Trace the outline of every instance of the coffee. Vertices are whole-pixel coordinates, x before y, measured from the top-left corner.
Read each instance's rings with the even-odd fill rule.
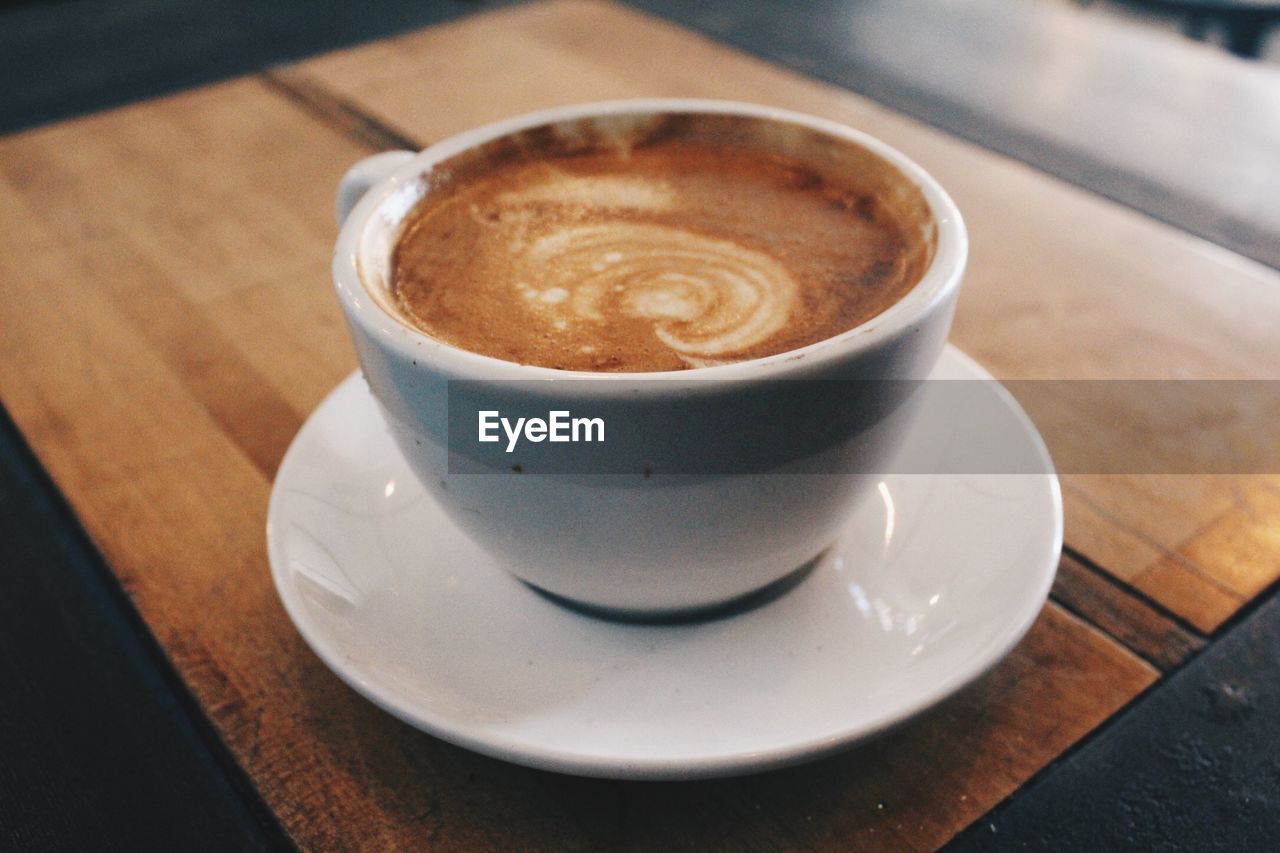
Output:
[[[453,346],[516,363],[579,371],[669,371],[763,357],[803,347],[853,328],[889,308],[917,284],[932,255],[933,243],[924,200],[886,163],[854,145],[805,129],[738,116],[670,115],[633,124],[578,123],[539,128],[491,142],[434,168],[422,199],[407,217],[392,259],[392,292],[398,314],[422,332]]]

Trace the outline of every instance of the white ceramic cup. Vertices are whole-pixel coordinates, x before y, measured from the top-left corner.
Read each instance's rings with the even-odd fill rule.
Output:
[[[834,387],[835,380],[925,379],[945,344],[967,257],[967,237],[960,214],[944,190],[916,164],[885,144],[844,125],[793,112],[736,102],[647,99],[589,104],[550,110],[491,124],[439,142],[419,153],[391,152],[368,158],[351,169],[338,190],[340,231],[333,266],[335,284],[365,376],[399,448],[436,502],[482,547],[499,557],[514,575],[553,595],[588,606],[625,614],[662,615],[729,603],[798,573],[836,539],[856,499],[875,488],[911,407],[885,406],[876,382],[857,381]],[[902,191],[924,201],[934,254],[921,280],[891,308],[851,330],[803,348],[764,358],[674,372],[623,375],[573,372],[503,361],[450,346],[421,333],[397,316],[389,289],[391,255],[404,217],[429,189],[425,176],[438,164],[484,143],[532,127],[578,121],[627,122],[630,117],[669,113],[725,114],[805,129],[879,158]],[[521,405],[626,417],[632,432],[653,436],[642,470],[598,474],[460,473],[450,470],[447,406],[464,404],[457,389],[512,382]],[[832,445],[806,447],[805,408],[797,407],[795,418],[778,418],[777,406],[793,406],[796,387],[847,388],[838,402],[851,413],[880,413]],[[716,413],[761,414],[745,457],[736,461],[736,473],[686,473],[699,468],[693,456],[714,447]],[[550,445],[528,445],[530,452],[550,452]],[[787,446],[786,459],[772,451]]]

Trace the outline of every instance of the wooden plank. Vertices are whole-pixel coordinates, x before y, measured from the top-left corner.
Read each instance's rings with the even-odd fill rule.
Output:
[[[794,108],[843,121],[891,142],[927,167],[955,197],[971,230],[973,256],[951,339],[1003,379],[1210,379],[1275,378],[1280,354],[1280,274],[1021,165],[905,118],[855,95],[787,72],[639,13],[607,3],[557,0],[506,10],[318,58],[279,74],[292,85],[318,87],[424,143],[485,122],[542,107],[592,99],[653,95],[736,98]],[[1260,586],[1280,575],[1280,547],[1265,531],[1279,522],[1260,499],[1244,509],[1262,519],[1257,527],[1239,527],[1234,549],[1179,551],[1186,542],[1233,511],[1238,496],[1280,484],[1278,478],[1161,476],[1074,476],[1067,478],[1068,543],[1122,580],[1138,579],[1174,558],[1187,572],[1165,572],[1143,588],[1159,601],[1207,631],[1219,624]],[[1047,432],[1050,447],[1107,429],[1136,429],[1123,423],[1101,423],[1098,414],[1079,410]],[[1228,578],[1249,577],[1234,587]]]
[[[586,849],[628,841],[654,850],[691,839],[714,846],[845,846],[850,838],[895,847],[933,847],[981,813],[1153,682],[1156,671],[1099,632],[1051,604],[1023,644],[984,681],[921,720],[864,749],[808,767],[732,782],[662,785],[595,782],[526,770],[456,749],[397,722],[342,685],[306,648],[282,612],[268,577],[263,529],[270,479],[288,436],[311,406],[355,364],[328,283],[331,189],[346,165],[368,150],[326,126],[270,85],[243,80],[0,140],[0,299],[0,394],[171,659],[286,829],[307,848]],[[463,28],[453,38],[484,35]]]
[[[1133,579],[1133,585],[1153,595],[1169,591],[1179,596],[1177,609],[1202,630],[1216,628],[1236,609],[1235,604],[1255,598],[1274,582],[1276,575],[1275,555],[1280,552],[1280,494],[1273,478],[1251,478],[1233,492],[1234,502],[1210,523],[1183,541],[1175,551],[1168,553]],[[1205,572],[1204,566],[1213,566],[1217,571]]]
[[[116,434],[120,445],[76,461],[79,480],[69,488],[130,476],[138,460],[134,443],[160,449],[162,459],[203,448],[204,440],[191,424],[201,418],[231,440],[264,472],[270,473],[304,416],[354,363],[341,318],[331,294],[327,253],[314,250],[332,242],[332,186],[347,165],[364,150],[334,134],[299,140],[316,126],[307,117],[279,109],[276,97],[243,98],[241,89],[262,90],[260,83],[243,83],[171,100],[163,111],[143,111],[144,121],[131,108],[94,121],[62,125],[8,140],[0,172],[13,188],[38,183],[38,189],[6,196],[7,216],[25,226],[6,233],[12,257],[29,259],[5,286],[11,309],[1,347],[8,361],[19,361],[35,395],[46,376],[60,375],[82,402],[102,405],[103,388],[120,387],[135,404],[119,415],[128,429],[106,431],[97,441]],[[190,407],[148,405],[171,394],[172,386],[181,386]],[[20,392],[6,390],[5,401],[18,413],[24,409]],[[285,374],[280,365],[313,363],[314,369]],[[59,330],[59,348],[40,345],[53,328]],[[239,128],[239,138],[223,141],[225,126]],[[32,279],[50,282],[38,289],[16,286]],[[308,159],[295,155],[301,141],[312,154]],[[106,139],[97,139],[100,123],[112,128]]]
[[[1162,671],[1172,670],[1204,646],[1204,639],[1181,625],[1177,621],[1141,600],[1120,584],[1068,554],[1063,554],[1051,594],[1055,601],[1116,639]]]

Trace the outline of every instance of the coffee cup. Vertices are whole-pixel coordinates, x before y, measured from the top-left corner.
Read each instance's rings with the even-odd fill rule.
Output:
[[[798,577],[835,541],[858,499],[875,489],[913,411],[906,381],[926,378],[945,345],[967,257],[967,236],[958,209],[937,182],[904,155],[857,130],[820,118],[746,103],[674,99],[645,99],[580,105],[538,112],[462,133],[419,152],[388,152],[364,160],[349,171],[338,190],[339,234],[333,264],[335,286],[365,378],[397,446],[434,500],[464,532],[527,584],[565,601],[613,614],[649,617],[686,614],[743,600]],[[818,146],[875,173],[876,190],[909,210],[928,253],[919,276],[890,306],[852,328],[783,352],[684,369],[619,373],[563,369],[494,357],[446,342],[415,327],[396,303],[392,283],[395,252],[410,212],[441,183],[432,177],[470,153],[537,129],[592,128],[611,139],[673,115],[693,124],[731,119],[760,146]],[[588,447],[545,440],[555,413],[581,414],[587,431],[598,420],[603,440]],[[498,429],[502,411],[548,413],[537,434]]]

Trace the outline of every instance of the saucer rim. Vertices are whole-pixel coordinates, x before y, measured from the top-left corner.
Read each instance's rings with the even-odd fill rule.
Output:
[[[686,757],[662,756],[644,760],[562,750],[551,746],[540,746],[487,729],[477,734],[439,714],[425,714],[380,694],[377,686],[361,677],[356,666],[325,641],[324,632],[314,625],[284,576],[283,539],[272,532],[279,518],[280,484],[321,411],[350,384],[364,381],[358,369],[339,382],[309,414],[281,460],[269,497],[266,528],[269,570],[278,597],[295,629],[309,648],[340,680],[367,700],[399,720],[441,740],[484,755],[531,768],[585,777],[624,780],[672,781],[731,777],[783,768],[838,753],[883,734],[943,702],[994,669],[1027,634],[1043,610],[1058,569],[1064,538],[1063,500],[1059,478],[1042,436],[1021,406],[1002,385],[996,390],[1016,414],[1044,466],[1043,473],[1016,476],[1044,477],[1048,486],[1052,512],[1053,535],[1045,565],[1035,567],[1040,577],[1033,594],[1025,594],[1023,610],[1005,626],[988,651],[971,659],[975,664],[958,669],[912,701],[867,724],[848,726],[842,731],[815,736],[762,750],[747,750]],[[949,343],[939,361],[952,360],[973,378],[994,380],[990,373],[963,351]]]

